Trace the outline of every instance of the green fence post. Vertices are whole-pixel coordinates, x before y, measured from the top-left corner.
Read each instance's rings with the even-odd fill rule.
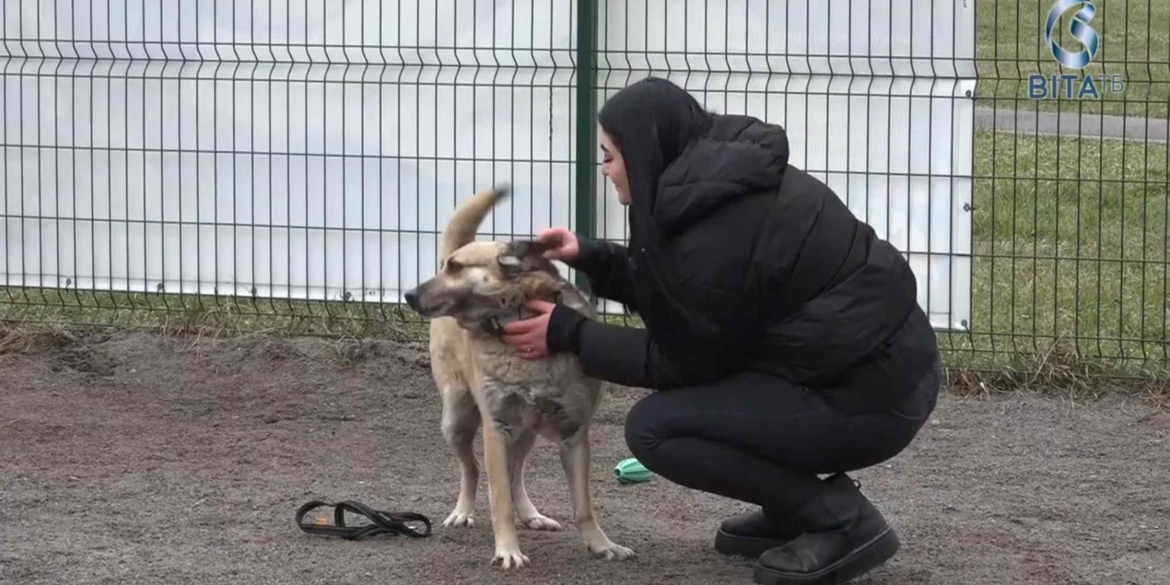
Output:
[[[576,52],[577,103],[576,118],[577,133],[576,140],[576,219],[574,230],[579,234],[590,237],[594,235],[593,206],[594,173],[593,166],[595,131],[595,117],[594,90],[596,75],[594,50],[596,41],[596,6],[594,0],[578,0],[577,21],[578,46]],[[585,275],[576,272],[576,284],[581,287],[587,286]]]

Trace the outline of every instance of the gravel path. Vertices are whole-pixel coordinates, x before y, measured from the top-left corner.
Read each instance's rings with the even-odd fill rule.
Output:
[[[296,507],[311,499],[357,499],[380,509],[416,511],[441,523],[458,494],[458,466],[439,433],[439,405],[423,347],[389,343],[351,344],[315,339],[191,339],[126,332],[60,341],[0,334],[0,583],[163,583],[607,583],[751,583],[750,562],[716,554],[710,545],[718,520],[743,508],[734,502],[685,490],[657,478],[648,484],[620,486],[610,471],[626,454],[621,427],[625,412],[646,391],[612,387],[596,423],[592,484],[601,524],[613,539],[636,550],[634,562],[610,563],[590,558],[569,520],[569,498],[554,447],[543,441],[533,450],[527,482],[537,508],[567,526],[562,532],[519,532],[532,567],[510,574],[488,565],[493,550],[483,475],[474,529],[437,529],[430,539],[380,538],[359,542],[303,534],[292,521]],[[891,562],[859,582],[875,584],[1170,584],[1170,418],[1134,400],[1117,398],[1087,406],[1038,397],[961,398],[947,394],[931,422],[907,452],[887,464],[855,474],[901,535],[903,549]]]

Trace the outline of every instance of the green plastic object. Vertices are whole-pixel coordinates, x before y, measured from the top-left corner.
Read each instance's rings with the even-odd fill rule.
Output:
[[[635,458],[628,458],[618,463],[614,469],[614,474],[620,484],[627,484],[644,483],[650,481],[652,473],[648,470]]]

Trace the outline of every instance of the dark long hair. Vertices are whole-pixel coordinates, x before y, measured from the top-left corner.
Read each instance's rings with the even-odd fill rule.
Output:
[[[659,177],[665,170],[685,149],[690,142],[706,133],[712,124],[712,115],[703,108],[692,95],[670,81],[649,76],[626,87],[607,100],[599,113],[599,124],[611,138],[623,157],[629,183],[631,240],[650,235],[641,232],[653,229],[652,214],[658,190]]]
[[[639,290],[653,289],[652,298],[640,298],[638,310],[648,328],[661,346],[680,346],[689,342],[685,336],[672,334],[677,329],[674,321],[688,303],[675,293],[673,271],[658,251],[659,233],[653,215],[661,175],[685,150],[689,144],[706,133],[713,123],[713,117],[688,93],[680,87],[664,79],[650,77],[631,84],[606,101],[599,113],[599,123],[620,151],[623,158],[630,191],[630,203],[628,217],[630,232],[629,250],[644,257],[651,269],[639,271],[639,278],[655,280],[653,287],[637,286]]]

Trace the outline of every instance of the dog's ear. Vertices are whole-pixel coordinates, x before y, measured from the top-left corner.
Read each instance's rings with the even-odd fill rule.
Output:
[[[555,266],[542,254],[547,250],[547,246],[540,242],[532,240],[520,240],[508,243],[502,252],[497,258],[497,262],[502,272],[507,275],[515,275],[538,271],[556,271]]]
[[[542,258],[544,253],[548,249],[547,245],[542,242],[535,240],[517,240],[509,243],[506,248],[507,254],[521,258],[532,257]]]

